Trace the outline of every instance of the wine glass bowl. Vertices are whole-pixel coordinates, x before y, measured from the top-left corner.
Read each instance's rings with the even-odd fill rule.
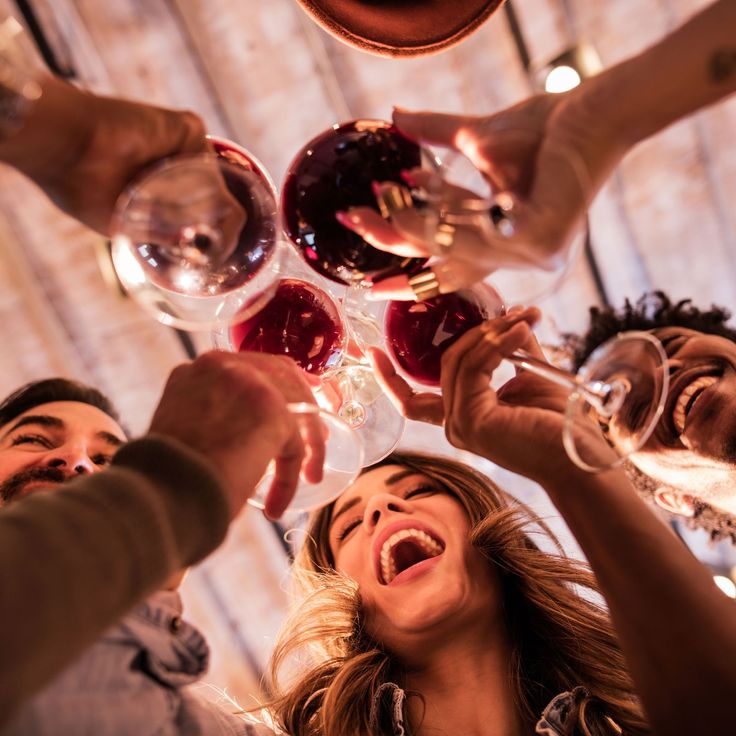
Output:
[[[312,482],[305,477],[304,469],[310,458],[305,458],[295,493],[287,509],[289,513],[301,513],[323,506],[337,498],[358,476],[364,464],[362,443],[353,431],[339,418],[333,414],[310,403],[295,403],[286,405],[295,420],[305,445],[308,449],[317,431],[325,441],[324,452],[323,477],[318,483]],[[247,502],[258,508],[264,508],[267,496],[273,482],[276,466],[272,461]]]
[[[213,153],[172,157],[143,172],[118,198],[111,226],[112,236],[111,252],[114,268],[124,291],[164,324],[187,330],[207,329],[242,317],[245,311],[253,313],[268,301],[274,290],[279,256],[279,222],[276,189],[263,168],[248,152],[231,142],[212,138]]]
[[[245,350],[287,356],[291,358],[308,374],[322,377],[335,371],[342,361],[348,338],[339,307],[326,292],[308,281],[297,278],[281,278],[277,284],[272,298],[255,314],[233,324],[219,328],[213,335],[216,347],[237,352]]]
[[[393,301],[387,303],[383,322],[387,351],[400,372],[413,381],[424,386],[439,387],[442,354],[467,331],[494,317],[501,315],[505,310],[503,299],[497,291],[488,285],[480,284],[473,288],[440,295],[419,302]]]
[[[563,440],[567,452],[576,465],[590,472],[596,472],[621,465],[629,456],[644,447],[663,413],[669,387],[668,360],[660,341],[648,332],[630,331],[619,334],[597,348],[578,371],[578,379],[587,390],[573,390],[568,401]],[[588,430],[594,426],[614,453],[603,460]]]
[[[402,135],[391,123],[377,120],[356,120],[334,126],[316,137],[304,146],[289,165],[282,192],[281,205],[285,231],[308,265],[323,276],[344,284],[365,284],[371,278],[396,272],[418,270],[424,261],[399,257],[372,247],[363,238],[342,225],[336,218],[336,213],[360,206],[368,206],[378,211],[373,182],[393,181],[403,186],[402,172],[425,163],[423,148]]]

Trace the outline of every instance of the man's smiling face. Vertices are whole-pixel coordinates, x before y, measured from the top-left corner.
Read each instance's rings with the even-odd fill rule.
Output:
[[[57,401],[38,405],[24,412],[0,427],[0,505],[4,505],[41,490],[47,490],[82,474],[94,473],[107,467],[117,448],[126,442],[125,434],[116,421],[99,409],[89,404],[73,401]]]
[[[630,459],[639,469],[652,479],[729,513],[736,514],[736,359],[736,344],[730,339],[680,327],[664,327],[651,331],[661,341],[669,359],[670,385],[663,415],[645,448]]]

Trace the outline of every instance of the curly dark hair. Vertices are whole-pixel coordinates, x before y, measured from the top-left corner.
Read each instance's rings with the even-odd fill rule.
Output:
[[[590,324],[588,329],[582,336],[569,333],[563,335],[565,346],[569,351],[576,371],[593,351],[599,346],[622,331],[637,330],[647,331],[653,329],[676,326],[721,336],[736,342],[736,329],[726,325],[731,316],[731,312],[723,307],[712,305],[709,310],[703,310],[693,305],[691,299],[685,299],[674,302],[662,291],[654,291],[643,295],[633,303],[627,298],[621,310],[610,306],[589,308]]]
[[[4,425],[30,409],[43,404],[61,401],[68,401],[88,404],[100,410],[109,416],[119,424],[121,424],[118,413],[109,398],[96,389],[76,381],[62,378],[51,378],[28,383],[16,390],[0,402],[0,426]],[[120,425],[127,435],[125,428]]]
[[[644,294],[634,304],[627,298],[621,310],[610,307],[590,307],[590,326],[582,336],[569,333],[563,335],[564,347],[575,369],[579,368],[594,350],[619,332],[631,330],[648,330],[676,326],[724,337],[736,343],[736,329],[726,324],[731,317],[731,312],[723,307],[712,305],[707,311],[694,306],[691,299],[673,301],[664,291],[655,291]],[[694,515],[685,522],[692,528],[705,530],[714,541],[729,538],[736,546],[736,517],[696,498]],[[627,463],[626,471],[640,495],[653,503],[656,491],[663,486],[643,473],[630,463]]]

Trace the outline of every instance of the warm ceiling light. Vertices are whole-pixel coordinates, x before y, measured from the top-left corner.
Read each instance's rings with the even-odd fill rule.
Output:
[[[534,65],[532,73],[537,85],[549,93],[558,93],[565,92],[579,85],[582,81],[599,73],[603,67],[600,59],[594,47],[589,43],[582,41],[565,50],[552,59],[541,65]]]
[[[736,599],[736,584],[728,577],[721,575],[715,575],[713,579],[715,583],[728,597]]]
[[[577,70],[570,66],[566,65],[560,65],[551,69],[545,80],[545,91],[549,93],[560,93],[568,91],[581,84],[581,77]]]

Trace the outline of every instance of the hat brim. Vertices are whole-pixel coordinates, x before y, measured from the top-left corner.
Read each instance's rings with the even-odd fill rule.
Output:
[[[458,43],[473,32],[498,9],[505,0],[396,0],[297,0],[305,12],[325,30],[340,40],[363,51],[384,56],[416,56],[435,53]]]

